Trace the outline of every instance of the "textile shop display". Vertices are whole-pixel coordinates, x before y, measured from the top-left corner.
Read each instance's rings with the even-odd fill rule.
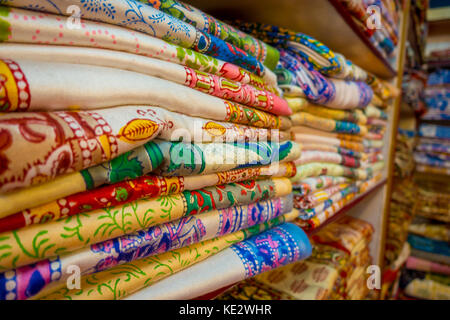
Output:
[[[0,299],[121,299],[140,291],[145,296],[164,287],[164,281],[175,282],[181,292],[194,294],[185,275],[195,264],[210,271],[210,282],[204,282],[204,290],[215,289],[216,280],[236,282],[267,270],[309,257],[311,251],[310,242],[302,229],[290,222],[298,217],[299,212],[293,208],[292,184],[289,179],[296,174],[295,160],[301,156],[301,146],[292,140],[290,130],[292,112],[278,85],[275,71],[280,55],[278,49],[192,7],[173,1],[156,2],[113,0],[104,3],[76,2],[82,19],[67,22],[67,2],[9,0],[2,3],[0,21],[7,31],[0,47],[1,96],[0,149]],[[82,289],[69,290],[65,284],[73,264],[80,268]],[[230,263],[229,277],[224,277],[213,268],[222,259]]]
[[[222,294],[218,299],[229,300],[247,300],[251,299],[260,300],[301,300],[350,299],[354,300],[363,299],[366,295],[368,290],[366,284],[365,270],[371,260],[368,248],[373,232],[373,227],[368,223],[362,220],[346,216],[320,230],[317,234],[312,236],[312,254],[308,259],[273,270],[265,272],[249,280],[240,283]]]
[[[381,54],[393,63],[394,61],[396,48],[399,41],[400,12],[401,10],[401,1],[366,0],[362,1],[340,0],[339,2],[348,10],[356,24],[374,46],[378,49]],[[372,11],[370,6],[376,6],[379,8],[381,15],[380,19],[381,27],[379,28],[371,28],[367,22]]]
[[[384,145],[384,135],[386,131],[387,113],[376,106],[387,104],[397,93],[388,85],[350,62],[343,56],[330,50],[326,45],[304,34],[275,26],[237,21],[236,25],[242,30],[270,43],[280,50],[280,62],[275,70],[280,88],[284,91],[284,95],[293,112],[290,116],[292,138],[303,148],[300,157],[294,162],[297,166],[297,174],[290,179],[294,184],[294,205],[300,212],[300,225],[306,229],[314,229],[321,225],[369,186],[373,186],[382,179],[380,173],[384,167],[384,160],[381,151]],[[326,176],[348,178],[345,185],[331,185],[323,186],[312,195],[300,192],[296,187],[302,186],[304,179]],[[315,196],[309,207],[304,205]],[[374,103],[374,96],[379,100]]]

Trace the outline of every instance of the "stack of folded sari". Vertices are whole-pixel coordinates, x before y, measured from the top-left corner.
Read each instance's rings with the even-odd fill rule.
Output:
[[[448,221],[447,223],[416,216],[409,227],[409,231],[408,242],[412,249],[402,273],[399,284],[401,290],[399,297],[404,298],[427,299],[437,299],[446,300],[450,299],[450,227]]]
[[[379,51],[383,56],[389,59],[393,62],[395,57],[396,47],[399,40],[399,14],[401,10],[401,5],[400,1],[372,0],[340,0],[352,16],[353,20],[359,28],[369,40]]]
[[[449,176],[450,174],[450,127],[448,126],[431,124],[421,124],[419,128],[419,135],[420,137],[414,154],[414,158],[417,166],[416,171],[423,173],[428,173]]]
[[[365,221],[347,216],[346,215],[332,224],[328,225],[312,236],[313,250],[311,257],[303,261],[297,262],[262,274],[252,279],[240,283],[220,296],[219,299],[260,300],[311,300],[342,299],[355,300],[364,299],[368,292],[366,270],[371,261],[368,245],[372,237],[373,229],[371,225]]]
[[[422,117],[422,119],[427,120],[450,120],[450,69],[440,69],[430,74],[428,79],[427,86],[424,93],[427,110],[425,114]]]
[[[315,229],[338,211],[358,194],[363,192],[381,179],[381,172],[384,166],[383,157],[381,153],[388,115],[382,109],[396,93],[386,84],[347,60],[343,55],[333,52],[324,44],[306,35],[275,26],[253,23],[235,22],[241,29],[277,47],[280,52],[280,62],[275,70],[278,78],[278,83],[293,112],[291,116],[293,139],[301,145],[302,153],[295,162],[297,166],[297,174],[291,179],[294,185],[294,206],[300,210],[299,225],[306,229]]]
[[[281,95],[273,70],[280,56],[276,49],[201,12],[172,1],[148,2],[113,0],[100,2],[11,0],[1,7],[0,21],[5,30],[0,49],[1,87],[0,156],[0,299],[122,299],[145,288],[143,297],[151,296],[146,290],[155,286],[156,298],[165,298],[159,289],[161,280],[175,281],[182,294],[195,294],[185,276],[172,278],[176,273],[209,266],[209,280],[202,288],[207,290],[221,281],[238,281],[267,270],[308,257],[311,251],[310,242],[301,228],[291,223],[299,214],[293,207],[290,178],[297,172],[293,161],[300,156],[300,146],[290,139],[290,108]],[[214,269],[225,259],[228,263],[228,278]],[[77,6],[81,16],[65,17]],[[82,279],[73,280],[73,272]]]

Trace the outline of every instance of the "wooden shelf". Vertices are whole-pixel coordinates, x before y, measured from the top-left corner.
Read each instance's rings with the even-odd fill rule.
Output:
[[[392,79],[397,73],[388,61],[384,58],[380,52],[369,40],[359,28],[349,13],[338,0],[276,0],[233,0],[221,1],[199,0],[186,0],[184,1],[222,20],[232,20],[237,19],[252,22],[261,22],[288,28],[298,32],[302,32],[315,38],[324,43],[333,50],[340,53],[360,67],[384,79]]]
[[[330,218],[317,228],[306,232],[308,236],[310,236],[316,233],[323,228],[337,220],[345,214],[359,203],[361,202],[371,194],[381,187],[386,184],[387,180],[388,179],[384,178],[369,189],[367,190],[363,193],[358,195],[350,202]]]

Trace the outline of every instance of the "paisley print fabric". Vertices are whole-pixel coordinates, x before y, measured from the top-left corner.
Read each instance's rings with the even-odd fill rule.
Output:
[[[77,5],[80,9],[80,16],[85,19],[104,22],[110,24],[121,26],[133,30],[145,33],[151,36],[215,57],[242,67],[256,74],[261,75],[265,72],[265,68],[256,58],[237,48],[233,45],[211,35],[200,31],[194,27],[150,6],[131,0],[108,0],[108,3],[104,3],[100,4],[96,3],[92,4],[84,0],[76,0],[70,5]],[[63,0],[54,0],[50,3],[44,0],[37,1],[25,0],[9,0],[4,3],[10,6],[35,10],[42,12],[64,15],[70,15],[70,11],[67,11],[67,3]]]
[[[239,169],[213,174],[199,176],[167,177],[152,175],[144,175],[134,179],[123,181],[70,195],[48,202],[40,206],[34,206],[0,219],[0,232],[4,232],[17,229],[28,225],[40,223],[48,223],[64,215],[69,216],[89,211],[127,203],[135,200],[179,193],[186,190],[194,190],[217,185],[240,182],[252,179],[265,179],[271,177],[290,177],[295,175],[296,166],[291,162],[263,167]],[[52,193],[42,201],[47,201],[55,194]],[[51,192],[52,186],[47,187]],[[12,209],[18,207],[13,204]],[[4,216],[9,212],[3,212]],[[26,194],[30,193],[27,188]]]
[[[137,55],[136,59],[143,56],[169,62],[212,74],[245,84],[249,84],[260,89],[265,89],[275,92],[277,91],[276,76],[270,72],[266,72],[262,78],[236,65],[193,50],[184,48],[175,44],[154,37],[147,34],[109,24],[80,19],[81,28],[60,22],[66,17],[52,14],[42,14],[32,11],[0,6],[2,14],[0,21],[8,26],[9,34],[3,41],[14,43],[22,43],[38,45],[45,44],[45,50],[53,50],[66,51],[62,48],[52,49],[55,45],[64,45],[67,50],[73,50],[78,53],[87,52],[80,47],[109,49],[118,52],[125,52]],[[111,53],[101,51],[95,51],[95,56],[83,60],[89,59],[90,64],[126,69],[131,68],[129,61],[124,61],[116,54],[111,57]],[[3,47],[0,52],[8,52],[7,46]],[[32,56],[33,58],[42,59],[41,57]],[[17,53],[23,54],[23,49]],[[98,59],[97,52],[102,58]],[[17,50],[17,45],[13,48]]]
[[[258,181],[251,180],[244,182],[222,185],[191,191],[186,191],[177,194],[137,200],[114,207],[109,207],[82,213],[78,215],[68,216],[66,211],[61,212],[58,220],[43,224],[38,224],[17,230],[3,233],[0,239],[1,247],[0,270],[6,270],[30,264],[51,256],[64,254],[103,241],[187,216],[238,205],[243,205],[291,194],[291,184],[287,178],[275,178]]]
[[[41,290],[45,288],[39,284],[43,277],[37,276],[46,264],[48,269],[57,262],[62,276],[57,280],[61,282],[66,281],[70,274],[66,269],[71,265],[80,265],[81,276],[105,270],[114,266],[187,246],[192,244],[239,231],[271,220],[281,215],[292,211],[292,197],[284,197],[245,206],[239,206],[182,218],[175,221],[159,225],[130,234],[95,244],[67,255],[56,256],[38,263],[39,267],[26,266],[14,270],[16,286],[20,288],[28,288],[20,291],[16,298],[21,299],[30,297],[27,293],[37,294]],[[0,290],[0,295],[7,290],[3,286]],[[30,274],[36,275],[29,278],[25,276]],[[56,280],[51,278],[50,283]],[[4,277],[4,273],[0,277]]]
[[[209,292],[212,282],[219,287],[223,287],[252,276],[308,257],[311,253],[311,246],[307,237],[301,229],[289,222],[279,226],[241,242],[234,244],[229,248],[206,260],[192,267],[143,290],[129,299],[186,299],[196,297]],[[228,272],[223,272],[223,276],[218,280],[213,269],[226,264]],[[181,289],[187,284],[192,289],[188,291]],[[199,284],[193,286],[194,282]]]

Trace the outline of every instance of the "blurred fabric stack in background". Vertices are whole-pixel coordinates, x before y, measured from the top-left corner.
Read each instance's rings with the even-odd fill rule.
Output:
[[[294,185],[294,206],[300,210],[300,216],[297,222],[303,229],[310,230],[317,228],[355,197],[382,179],[381,172],[384,166],[382,151],[387,115],[381,108],[386,108],[388,101],[398,93],[390,86],[357,66],[340,54],[333,52],[326,45],[304,34],[270,25],[238,23],[241,29],[275,46],[280,50],[280,62],[275,71],[278,77],[278,83],[293,112],[291,116],[293,139],[301,145],[302,151],[300,158],[296,160],[297,173],[291,180]]]

